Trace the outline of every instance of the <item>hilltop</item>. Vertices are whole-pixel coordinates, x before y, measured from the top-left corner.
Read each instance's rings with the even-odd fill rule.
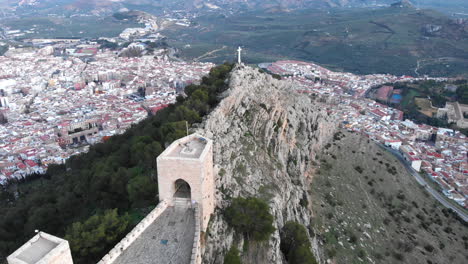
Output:
[[[310,225],[311,215],[307,206],[311,201],[308,187],[313,178],[313,170],[316,159],[314,154],[320,151],[332,137],[337,125],[333,116],[328,115],[323,104],[296,93],[291,93],[291,83],[277,80],[270,75],[261,73],[256,69],[248,67],[236,67],[231,76],[229,86],[220,105],[207,118],[197,131],[214,140],[213,148],[216,173],[215,177],[216,187],[216,198],[221,207],[211,219],[205,239],[206,245],[203,263],[221,263],[220,259],[231,246],[244,248],[242,255],[243,263],[283,263],[283,255],[280,246],[280,230],[287,221],[294,221],[306,227]],[[236,197],[253,197],[259,198],[268,204],[274,219],[273,225],[276,230],[268,241],[261,243],[241,237],[230,229],[223,215],[224,208]]]
[[[425,192],[397,159],[363,136],[339,130],[333,117],[327,114],[327,102],[317,98],[291,93],[291,83],[280,81],[249,67],[239,67],[234,70],[223,100],[196,131],[214,139],[214,155],[217,173],[215,177],[216,187],[216,198],[221,206],[216,211],[210,222],[205,240],[204,263],[222,263],[222,257],[232,246],[239,249],[243,263],[287,263],[284,259],[282,229],[289,220],[305,227],[303,233],[313,243],[311,248],[317,260],[322,264],[329,260],[333,263],[446,263],[464,263],[467,257],[468,238],[464,235],[467,229],[456,217]],[[275,230],[267,242],[260,242],[240,236],[230,226],[225,216],[225,209],[236,197],[257,197],[267,203],[274,218],[273,224]]]

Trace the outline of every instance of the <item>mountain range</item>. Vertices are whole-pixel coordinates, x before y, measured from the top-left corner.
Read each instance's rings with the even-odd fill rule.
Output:
[[[390,5],[398,1],[395,0],[174,0],[170,1],[160,0],[5,0],[3,6],[19,10],[25,9],[33,7],[37,10],[52,10],[77,11],[104,10],[110,12],[114,12],[121,8],[143,9],[148,8],[196,10],[207,9],[256,10],[281,7],[283,9],[316,8],[339,7],[365,7]],[[462,0],[450,0],[442,2],[438,0],[402,0],[416,6],[435,8],[468,8],[468,1]]]

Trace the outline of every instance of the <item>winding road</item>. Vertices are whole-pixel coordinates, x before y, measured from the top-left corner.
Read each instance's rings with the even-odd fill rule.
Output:
[[[437,200],[443,205],[447,208],[452,209],[456,213],[466,222],[468,222],[468,215],[466,211],[457,207],[447,200],[448,198],[443,195],[429,185],[427,183],[425,179],[408,164],[401,154],[397,151],[393,149],[384,146],[380,144],[378,144],[381,148],[391,153],[404,165],[407,170],[416,180],[420,185],[424,186],[425,190],[426,190]]]

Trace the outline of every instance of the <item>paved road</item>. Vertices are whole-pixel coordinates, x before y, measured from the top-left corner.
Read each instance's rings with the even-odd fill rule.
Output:
[[[401,154],[397,151],[393,149],[384,146],[380,144],[378,144],[381,148],[393,154],[400,160],[410,174],[414,176],[418,183],[424,187],[433,197],[446,207],[454,211],[466,222],[468,222],[468,216],[467,212],[457,207],[448,201],[446,200],[449,199],[426,183],[426,180],[408,164]]]
[[[114,264],[186,264],[190,263],[195,229],[194,209],[169,207],[117,258]]]

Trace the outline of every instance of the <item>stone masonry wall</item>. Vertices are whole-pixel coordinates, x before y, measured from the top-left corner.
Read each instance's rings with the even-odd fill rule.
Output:
[[[157,207],[150,212],[135,228],[130,232],[107,254],[97,264],[110,264],[114,262],[118,258],[122,252],[126,249],[143,233],[145,229],[153,223],[164,211],[169,206],[169,201],[164,200],[159,203]]]

